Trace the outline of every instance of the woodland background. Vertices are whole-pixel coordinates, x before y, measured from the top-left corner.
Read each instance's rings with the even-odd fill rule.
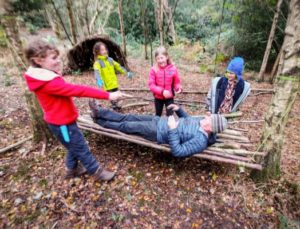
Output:
[[[20,227],[51,228],[87,227],[92,228],[193,228],[299,228],[300,216],[300,137],[299,62],[300,54],[299,41],[300,0],[238,0],[189,0],[119,0],[59,0],[11,0],[1,2],[0,51],[0,108],[1,150],[29,136],[30,140],[9,150],[1,151],[0,160],[0,225],[4,228]],[[22,52],[29,40],[40,37],[58,46],[62,54],[66,81],[95,86],[91,67],[73,69],[69,67],[68,52],[77,45],[94,35],[104,37],[118,44],[127,58],[129,68],[135,74],[132,80],[119,76],[121,88],[146,88],[149,69],[153,63],[153,50],[162,44],[168,47],[171,56],[179,70],[184,90],[208,90],[212,77],[224,73],[228,61],[234,56],[242,56],[246,62],[244,78],[251,83],[253,89],[273,89],[274,93],[263,93],[250,96],[242,107],[243,115],[233,126],[244,129],[255,150],[267,151],[268,155],[263,162],[265,169],[260,173],[240,167],[203,160],[187,159],[177,159],[156,150],[84,132],[91,148],[98,160],[113,170],[118,171],[116,179],[110,183],[94,183],[87,177],[63,181],[65,149],[52,138],[44,124],[40,109],[31,93],[27,91],[21,76],[27,65]],[[123,113],[154,114],[154,105],[150,102],[148,106],[123,109]],[[190,101],[184,108],[191,114],[205,113],[205,107]],[[87,99],[74,99],[81,115],[88,113]],[[180,95],[178,99],[194,101],[205,101],[205,95]],[[145,92],[131,92],[146,98],[152,98],[152,94]],[[239,120],[253,121],[254,123],[239,123]],[[100,101],[106,107],[110,103]]]

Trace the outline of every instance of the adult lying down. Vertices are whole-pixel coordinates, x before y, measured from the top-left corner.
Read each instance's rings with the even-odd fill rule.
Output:
[[[171,109],[175,112],[179,119],[176,121],[174,116],[165,117],[161,117],[150,115],[145,115],[123,114],[119,113],[103,108],[95,103],[94,101],[90,101],[89,105],[91,109],[91,115],[95,123],[96,123],[105,128],[116,130],[128,134],[136,135],[159,144],[168,144],[171,149],[172,155],[176,157],[186,157],[203,151],[211,144],[215,143],[216,137],[216,133],[222,132],[227,127],[227,121],[221,114],[212,114],[208,113],[203,117],[191,117],[181,108],[174,104],[169,105],[167,109]]]

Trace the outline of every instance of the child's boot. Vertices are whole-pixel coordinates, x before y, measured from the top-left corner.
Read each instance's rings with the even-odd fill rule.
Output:
[[[69,179],[81,176],[87,173],[87,171],[84,166],[80,163],[78,163],[78,166],[74,169],[66,169],[66,173],[64,178],[67,179]]]
[[[99,168],[97,170],[92,176],[95,182],[100,181],[108,181],[112,180],[115,175],[115,172],[111,172],[99,166]]]

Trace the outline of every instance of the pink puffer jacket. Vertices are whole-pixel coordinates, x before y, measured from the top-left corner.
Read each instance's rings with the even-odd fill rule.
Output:
[[[174,91],[181,89],[180,79],[177,70],[175,66],[171,64],[169,64],[164,67],[154,66],[150,69],[148,84],[149,88],[152,92],[153,93],[155,98],[160,99],[166,99],[163,95],[163,91],[165,90],[169,90],[173,95],[174,98]]]

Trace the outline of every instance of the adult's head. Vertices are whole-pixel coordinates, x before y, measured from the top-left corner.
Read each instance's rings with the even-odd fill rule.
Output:
[[[234,57],[230,62],[226,70],[227,74],[226,74],[228,79],[231,80],[235,79],[234,78],[238,80],[242,79],[243,72],[244,68],[244,62],[243,58],[239,57]]]
[[[209,133],[207,134],[214,133],[219,133],[224,131],[227,127],[227,121],[225,117],[219,114],[212,114],[209,112],[208,111],[204,118],[200,122],[201,126],[205,132]]]

